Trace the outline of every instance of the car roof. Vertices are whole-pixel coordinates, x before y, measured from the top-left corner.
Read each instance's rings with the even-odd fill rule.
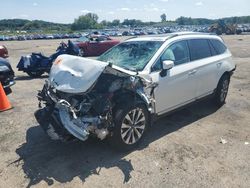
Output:
[[[195,37],[199,38],[204,37],[215,38],[219,39],[220,37],[213,33],[209,33],[193,32],[173,32],[175,33],[164,34],[151,36],[135,37],[130,38],[125,41],[163,41],[163,42],[169,39],[171,39],[175,37],[187,36],[191,38]]]

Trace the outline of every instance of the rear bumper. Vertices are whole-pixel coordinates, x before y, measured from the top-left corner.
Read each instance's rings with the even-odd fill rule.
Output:
[[[235,70],[236,70],[237,66],[235,64],[235,67],[229,72],[230,74],[231,77],[233,75]]]

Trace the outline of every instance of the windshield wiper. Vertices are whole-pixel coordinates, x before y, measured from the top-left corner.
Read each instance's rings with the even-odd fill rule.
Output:
[[[137,69],[133,67],[129,67],[123,66],[122,68],[135,72],[137,72]]]

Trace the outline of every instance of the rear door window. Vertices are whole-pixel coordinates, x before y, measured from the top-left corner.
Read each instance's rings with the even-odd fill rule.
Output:
[[[218,55],[223,54],[226,50],[227,49],[225,45],[220,41],[215,39],[211,39],[210,41],[212,46],[215,50],[217,54]]]
[[[210,47],[207,39],[190,39],[192,40],[188,40],[189,49],[190,49],[191,60],[193,61],[205,58],[212,56],[211,53]]]
[[[218,55],[217,51],[216,50],[210,41],[209,40],[209,44],[212,56],[214,56]]]

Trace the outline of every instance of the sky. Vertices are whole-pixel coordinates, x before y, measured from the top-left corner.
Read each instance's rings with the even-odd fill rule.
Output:
[[[139,19],[143,21],[160,21],[160,15],[164,13],[167,15],[167,20],[174,20],[179,17],[182,16],[197,18],[212,18],[212,19],[225,17],[250,15],[250,0],[152,0],[79,0],[1,0],[0,4],[1,8],[0,15],[0,19],[10,19],[17,18],[33,20],[37,19],[42,20],[60,23],[72,23],[74,19],[81,15],[89,12],[96,13],[99,17],[99,21],[106,20],[110,21],[116,19],[124,20],[125,19]]]

